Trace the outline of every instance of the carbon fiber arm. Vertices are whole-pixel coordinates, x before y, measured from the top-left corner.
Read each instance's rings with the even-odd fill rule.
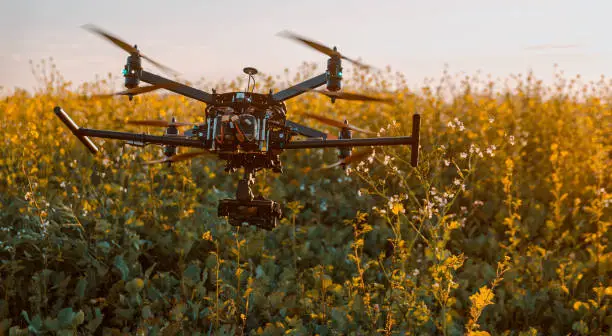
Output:
[[[317,76],[297,84],[293,86],[278,92],[272,95],[272,99],[276,101],[284,101],[299,95],[310,90],[318,87],[327,83],[327,73],[324,73]]]
[[[158,84],[169,84],[167,90],[171,91],[190,98],[203,102],[207,104],[214,104],[214,96],[211,94],[186,85],[185,85],[143,70],[140,76],[140,80],[153,85]]]

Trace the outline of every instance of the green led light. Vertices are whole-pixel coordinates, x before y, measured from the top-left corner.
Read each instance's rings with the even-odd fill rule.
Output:
[[[338,76],[342,77],[340,76],[342,76],[342,72],[340,72],[342,71],[338,72]]]
[[[122,72],[123,75],[127,75],[127,69],[123,69]]]

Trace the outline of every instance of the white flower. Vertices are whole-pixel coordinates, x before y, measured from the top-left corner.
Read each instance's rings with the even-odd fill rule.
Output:
[[[444,165],[448,167],[450,165],[450,161],[446,159],[444,159]]]
[[[458,118],[454,118],[454,120],[455,124],[459,127],[459,131],[463,131],[465,129],[464,125]]]
[[[459,186],[461,183],[460,179],[456,178],[455,178],[453,182],[455,185]]]
[[[66,182],[64,181],[62,181],[60,185],[61,188],[65,188],[66,186]]]
[[[447,125],[448,127],[455,128],[455,126],[453,122],[451,121],[449,121]]]
[[[360,189],[357,191],[357,195],[359,196],[362,196],[362,193]]]
[[[495,118],[494,117],[490,117],[489,119],[489,123],[493,123],[495,120]]]
[[[512,145],[516,144],[515,143],[515,137],[512,135],[510,135],[509,138],[509,143]]]
[[[467,153],[463,152],[461,154],[460,152],[460,157],[463,159],[467,158]]]

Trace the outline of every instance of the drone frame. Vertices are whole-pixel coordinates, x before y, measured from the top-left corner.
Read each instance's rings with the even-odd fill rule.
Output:
[[[418,165],[420,140],[420,114],[414,113],[412,120],[412,136],[356,138],[352,138],[351,129],[360,130],[348,125],[347,121],[337,126],[341,128],[340,138],[334,138],[323,132],[286,119],[285,101],[325,85],[329,91],[323,93],[329,96],[333,103],[337,98],[346,99],[366,97],[358,94],[349,97],[336,93],[341,89],[342,73],[341,59],[345,59],[360,66],[366,66],[340,54],[335,47],[331,49],[293,34],[289,33],[289,37],[306,44],[329,56],[326,72],[322,73],[276,93],[271,90],[267,95],[251,93],[250,99],[256,98],[266,106],[281,108],[284,125],[278,125],[288,132],[286,138],[279,142],[266,145],[271,147],[262,152],[254,153],[245,153],[216,151],[221,159],[227,159],[226,172],[244,166],[244,176],[239,182],[235,200],[222,200],[218,210],[220,216],[229,216],[232,220],[232,214],[236,209],[255,214],[251,218],[257,226],[267,229],[271,229],[276,226],[276,219],[281,217],[280,206],[276,203],[261,197],[255,198],[251,190],[254,173],[260,169],[271,168],[277,172],[283,171],[277,154],[285,150],[315,148],[338,148],[340,152],[340,164],[345,170],[353,147],[411,145],[411,164],[414,168]],[[134,95],[161,88],[206,104],[207,108],[227,106],[228,93],[217,94],[215,90],[209,93],[142,69],[140,58],[144,58],[160,68],[165,68],[160,64],[141,54],[138,49],[99,29],[91,26],[89,28],[130,53],[123,72],[128,90],[116,94],[127,95],[131,100]],[[54,113],[86,147],[94,156],[99,150],[90,137],[122,140],[131,145],[143,147],[149,144],[166,146],[168,159],[158,161],[171,163],[177,147],[190,147],[215,152],[206,141],[186,134],[180,135],[174,125],[169,126],[165,136],[160,136],[148,134],[95,129],[79,127],[60,106],[55,106]],[[251,77],[258,71],[253,68],[248,67],[243,70]],[[306,140],[291,140],[292,134],[305,136]],[[234,220],[231,225],[241,225],[246,216]],[[152,85],[148,87],[139,87],[140,80]],[[234,162],[233,157],[238,157],[238,163]],[[367,100],[378,100],[367,96]],[[281,131],[280,138],[285,135]],[[230,96],[233,103],[234,96]]]

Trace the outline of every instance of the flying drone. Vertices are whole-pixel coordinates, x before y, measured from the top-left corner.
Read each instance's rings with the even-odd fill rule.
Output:
[[[357,93],[340,92],[342,79],[342,60],[346,60],[360,67],[367,68],[367,65],[342,55],[338,50],[289,32],[283,32],[282,36],[304,44],[328,56],[327,67],[325,72],[274,94],[272,90],[267,94],[254,92],[256,69],[249,66],[242,70],[249,76],[246,91],[217,93],[214,89],[209,93],[155,74],[143,69],[141,62],[143,58],[164,72],[176,74],[173,70],[142,54],[139,49],[93,25],[85,25],[84,28],[104,38],[129,53],[123,71],[125,90],[107,96],[124,95],[131,100],[133,96],[160,89],[164,89],[205,103],[205,123],[191,123],[177,122],[174,116],[171,121],[157,120],[132,120],[127,123],[139,125],[166,127],[164,135],[154,135],[85,128],[79,127],[59,105],[53,111],[94,156],[99,150],[89,137],[123,140],[130,145],[142,147],[151,144],[163,146],[165,158],[147,163],[173,163],[190,159],[211,153],[226,161],[225,171],[232,172],[244,168],[243,178],[238,183],[235,199],[222,199],[218,206],[218,217],[228,217],[230,225],[240,226],[247,224],[270,230],[275,227],[282,214],[280,204],[261,196],[255,197],[251,189],[256,172],[263,169],[270,169],[278,174],[282,172],[280,154],[285,150],[312,148],[338,148],[340,161],[330,166],[340,166],[346,170],[347,165],[365,158],[368,152],[352,153],[352,147],[411,145],[411,165],[416,167],[418,162],[419,144],[420,114],[413,114],[412,136],[352,138],[353,132],[368,134],[374,133],[349,124],[348,120],[340,121],[309,113],[303,115],[340,129],[337,137],[287,119],[286,100],[308,92],[314,92],[328,96],[333,103],[337,99],[391,103],[391,100]],[[177,147],[191,147],[199,150],[178,154]],[[179,127],[191,127],[182,133],[178,131]],[[328,90],[315,90],[324,84]],[[147,82],[150,86],[139,86],[140,82]],[[293,140],[297,136],[305,137],[305,140]],[[254,86],[249,90],[251,79]]]

